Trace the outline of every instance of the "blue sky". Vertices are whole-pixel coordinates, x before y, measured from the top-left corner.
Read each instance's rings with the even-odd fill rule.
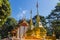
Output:
[[[26,18],[26,19],[30,19],[30,10],[32,10],[33,14],[32,13],[33,17],[36,15],[36,6],[37,0],[9,0],[11,6],[12,12],[11,11],[11,16],[17,20],[21,19],[25,14]],[[59,1],[60,0],[38,0],[39,4],[39,14],[46,17],[47,16],[50,14],[51,10],[53,10]]]

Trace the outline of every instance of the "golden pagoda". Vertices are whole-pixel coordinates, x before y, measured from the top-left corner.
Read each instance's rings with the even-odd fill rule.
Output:
[[[37,38],[44,38],[45,37],[47,32],[45,28],[42,26],[39,15],[38,8],[38,1],[36,6],[37,8],[37,13],[36,24],[33,30],[33,36],[35,36]]]
[[[30,27],[29,25],[30,29],[28,29],[27,34],[28,35],[27,38],[33,38],[33,39],[37,38],[42,40],[45,38],[47,31],[46,30],[42,25],[40,21],[40,19],[38,9],[38,1],[36,6],[37,8],[37,14],[36,23],[35,27],[33,24],[32,17],[32,9],[30,13],[31,13],[30,20]],[[43,39],[42,39],[42,38],[43,38]]]

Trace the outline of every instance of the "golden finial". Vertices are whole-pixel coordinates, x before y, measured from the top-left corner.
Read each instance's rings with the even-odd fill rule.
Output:
[[[37,19],[36,20],[39,25],[40,19],[38,9],[38,0],[36,5],[37,11]]]
[[[39,15],[38,10],[38,0],[36,5],[37,11],[37,15]]]
[[[38,9],[38,0],[36,6]]]
[[[30,25],[33,25],[32,20],[32,9],[30,12],[31,16],[30,17]]]
[[[32,20],[32,9],[30,12],[31,16],[30,16]]]
[[[32,16],[32,9],[30,12],[31,16],[30,17],[30,25],[31,29],[33,29],[33,25]]]
[[[26,18],[25,14],[23,14],[23,18],[21,19],[26,20]]]

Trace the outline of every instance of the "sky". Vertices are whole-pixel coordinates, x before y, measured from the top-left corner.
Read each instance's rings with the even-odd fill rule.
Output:
[[[37,14],[36,11],[36,6],[37,0],[9,0],[11,7],[12,12],[11,13],[11,17],[15,18],[17,21],[18,21],[24,17],[25,15],[26,17],[26,19],[30,19],[30,10],[32,10],[32,17],[33,17]],[[39,8],[39,15],[41,15],[45,17],[49,15],[54,8],[55,10],[55,7],[59,1],[60,0],[38,0]]]

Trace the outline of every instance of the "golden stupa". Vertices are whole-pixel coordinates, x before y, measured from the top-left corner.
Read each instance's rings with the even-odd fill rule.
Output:
[[[42,25],[40,21],[40,19],[38,9],[38,1],[36,6],[37,8],[37,14],[36,23],[35,27],[33,24],[32,17],[32,11],[31,9],[31,14],[30,18],[31,16],[30,23],[30,28],[27,32],[27,34],[31,34],[28,36],[27,37],[31,36],[31,38],[40,38],[40,39],[45,37],[47,32],[46,30]]]

